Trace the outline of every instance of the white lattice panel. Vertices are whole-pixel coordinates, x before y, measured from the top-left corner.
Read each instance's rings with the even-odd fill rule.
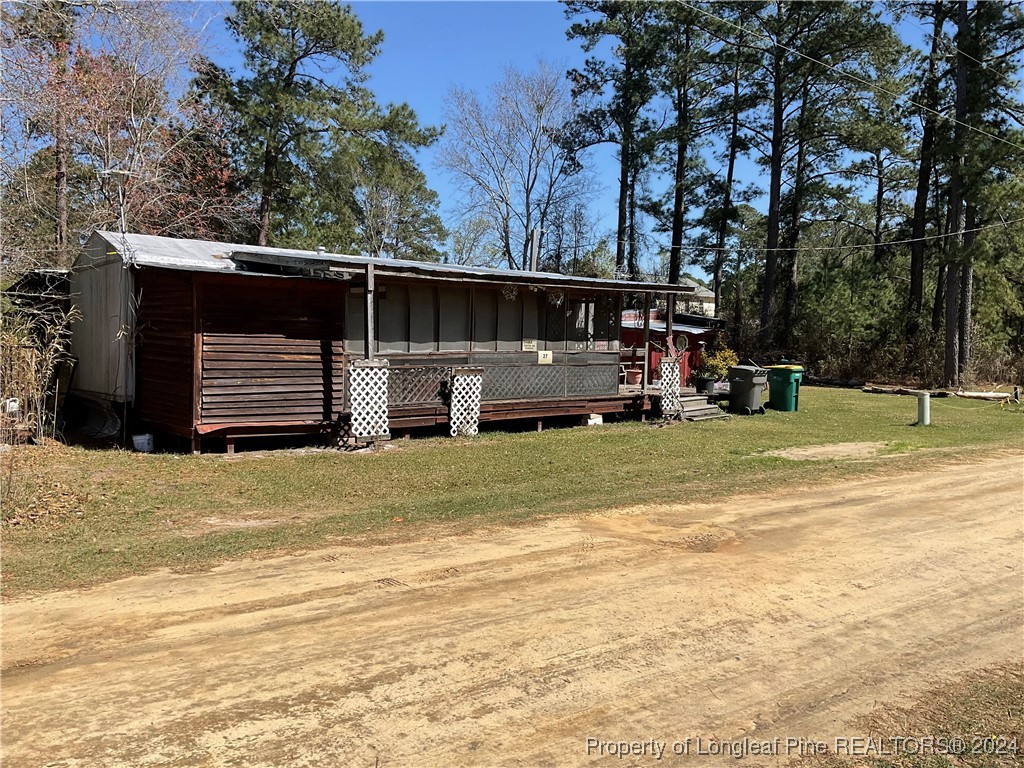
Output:
[[[662,358],[660,365],[660,373],[662,392],[662,412],[666,415],[677,415],[681,411],[680,392],[680,368],[678,358]]]
[[[351,416],[351,433],[354,438],[389,438],[388,390],[389,378],[388,361],[383,361],[358,361],[353,363],[349,371],[349,389]]]
[[[453,437],[459,434],[466,435],[474,435],[478,434],[481,400],[482,378],[482,371],[476,369],[456,370],[453,373],[451,381],[449,415],[450,433]]]

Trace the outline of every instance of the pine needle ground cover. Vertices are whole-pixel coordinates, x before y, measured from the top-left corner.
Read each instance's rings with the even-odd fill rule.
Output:
[[[736,494],[766,493],[887,473],[894,475],[938,464],[968,460],[983,453],[1024,449],[1024,415],[1019,408],[955,399],[932,399],[932,427],[915,427],[916,403],[913,398],[804,387],[798,412],[663,426],[635,422],[530,433],[487,433],[472,439],[429,438],[396,442],[389,450],[354,455],[331,450],[260,452],[229,457],[222,455],[141,454],[50,445],[12,449],[0,454],[3,486],[2,571],[4,596],[89,585],[157,568],[197,569],[232,558],[339,545],[434,537],[485,525],[517,524],[537,517],[585,513],[643,504],[711,502]],[[861,443],[856,451],[834,450],[837,444]]]

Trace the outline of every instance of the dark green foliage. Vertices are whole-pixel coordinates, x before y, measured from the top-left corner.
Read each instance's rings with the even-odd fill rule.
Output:
[[[366,86],[366,68],[379,53],[383,33],[366,34],[351,8],[322,0],[298,3],[266,0],[239,0],[226,23],[243,48],[246,73],[235,77],[209,64],[200,81],[210,100],[235,114],[235,158],[260,206],[255,238],[258,243],[312,247],[323,245],[331,249],[416,258],[436,258],[435,244],[444,236],[436,211],[437,201],[413,162],[413,150],[433,143],[439,131],[420,127],[413,111],[406,104],[381,107]]]
[[[1024,64],[1024,14],[1017,3],[942,0],[888,3],[779,0],[775,2],[685,2],[654,5],[569,1],[570,34],[589,51],[603,51],[569,76],[579,87],[601,92],[605,100],[587,116],[596,139],[615,142],[620,146],[618,265],[635,272],[643,258],[645,221],[653,231],[646,259],[668,265],[669,280],[693,262],[705,269],[715,290],[718,313],[729,320],[735,346],[745,355],[803,358],[818,374],[857,378],[889,378],[953,384],[980,378],[1019,381],[1024,375],[1024,276],[1022,272],[1024,143],[1021,71]],[[896,24],[901,18],[922,30],[923,38]],[[749,173],[751,159],[761,165],[761,174]]]

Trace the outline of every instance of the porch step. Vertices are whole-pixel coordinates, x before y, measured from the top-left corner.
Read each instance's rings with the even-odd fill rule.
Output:
[[[702,396],[703,397],[685,398],[680,398],[680,407],[683,414],[688,414],[692,412],[697,412],[710,410],[713,411],[718,411],[717,405],[712,402],[706,397]]]
[[[717,409],[716,412],[696,415],[684,414],[684,420],[692,422],[696,422],[710,420],[725,419],[729,418],[729,414]]]
[[[683,404],[694,403],[701,403],[706,404],[712,400],[708,395],[681,395],[679,398],[679,402]]]

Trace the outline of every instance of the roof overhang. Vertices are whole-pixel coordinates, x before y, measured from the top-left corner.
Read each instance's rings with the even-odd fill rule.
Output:
[[[676,285],[583,277],[560,274],[380,258],[294,249],[258,246],[127,233],[123,234],[95,231],[92,237],[99,237],[110,247],[109,255],[120,258],[126,266],[163,268],[199,272],[284,278],[309,277],[320,279],[360,279],[370,266],[380,276],[452,282],[525,285],[539,289],[572,289],[626,293],[654,293],[693,296],[695,289],[692,285]]]
[[[695,290],[692,286],[663,284],[581,277],[552,273],[506,270],[434,263],[405,261],[313,252],[284,254],[255,250],[238,250],[230,252],[230,257],[236,264],[266,266],[270,265],[306,271],[317,277],[347,279],[364,272],[371,265],[376,276],[422,279],[451,282],[525,285],[540,288],[570,288],[620,292],[644,292],[689,295]]]

